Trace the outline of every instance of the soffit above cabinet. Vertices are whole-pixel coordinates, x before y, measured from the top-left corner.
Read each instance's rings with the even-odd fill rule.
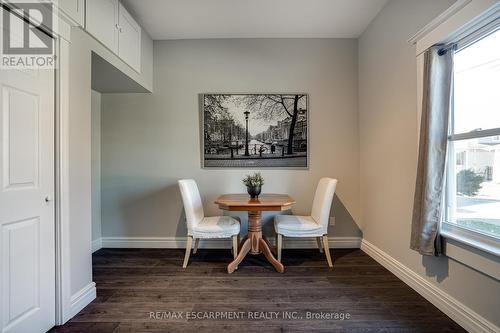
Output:
[[[115,67],[97,54],[92,51],[92,84],[91,86],[93,90],[103,93],[146,93],[150,92],[139,84],[134,80]]]

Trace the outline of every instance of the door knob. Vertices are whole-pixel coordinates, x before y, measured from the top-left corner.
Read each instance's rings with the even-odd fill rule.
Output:
[[[52,201],[52,200],[51,196],[46,196],[45,198],[45,202],[47,202],[47,203],[51,201]]]

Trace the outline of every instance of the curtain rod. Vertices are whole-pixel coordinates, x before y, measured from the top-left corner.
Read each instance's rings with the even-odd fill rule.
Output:
[[[445,55],[448,51],[453,50],[453,51],[456,50],[457,46],[457,43],[453,43],[449,44],[441,45],[442,46],[438,51],[438,55],[441,56]],[[439,46],[438,44],[437,46]]]

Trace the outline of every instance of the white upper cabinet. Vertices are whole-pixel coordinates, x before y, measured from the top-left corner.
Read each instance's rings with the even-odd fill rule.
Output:
[[[141,28],[128,12],[122,4],[119,4],[119,44],[118,55],[133,68],[139,72],[141,68]]]
[[[121,3],[117,0],[86,0],[86,30],[98,40],[121,58],[125,62],[138,72],[141,72],[141,28]]]
[[[85,0],[59,0],[59,6],[67,16],[73,20],[78,26],[84,26],[85,10]]]
[[[118,0],[86,0],[86,6],[87,10],[86,15],[86,30],[107,47],[117,54],[118,54],[118,37],[119,33],[118,26],[118,17],[119,5]]]

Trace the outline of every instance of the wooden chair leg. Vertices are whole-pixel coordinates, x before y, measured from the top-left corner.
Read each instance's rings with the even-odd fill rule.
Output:
[[[330,254],[329,246],[328,241],[328,237],[329,236],[325,235],[321,238],[323,238],[323,249],[325,253],[328,264],[329,267],[333,267],[332,260]]]
[[[198,238],[196,239],[194,239],[194,243],[193,254],[196,254],[199,246],[199,242],[201,240]]]
[[[320,253],[324,253],[323,252],[322,240],[321,237],[316,237],[316,240],[318,248]]]
[[[238,241],[239,237],[238,235],[234,235],[233,237],[232,235],[232,247],[233,257],[235,260],[238,254]]]
[[[186,250],[183,264],[183,268],[186,268],[188,263],[191,251],[193,241],[193,237],[191,236],[189,236],[187,237]]]
[[[232,237],[233,246],[234,244],[234,239],[233,237],[236,237],[237,245],[236,255],[235,255],[234,246],[231,249],[231,253],[234,255],[232,256],[237,256],[238,251],[241,244],[240,240],[240,236],[239,234],[237,235]]]
[[[276,250],[277,254],[277,259],[280,263],[281,262],[282,246],[282,237],[284,237],[280,234],[277,234]]]

